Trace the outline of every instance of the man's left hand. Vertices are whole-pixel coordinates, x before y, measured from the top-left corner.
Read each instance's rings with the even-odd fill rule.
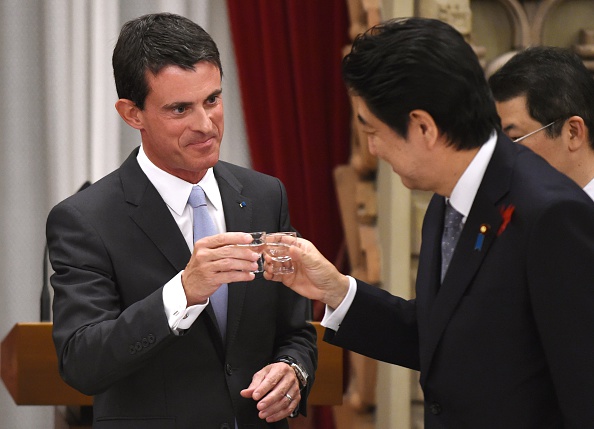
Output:
[[[301,398],[299,383],[294,371],[290,366],[282,362],[268,365],[254,375],[252,381],[248,387],[240,392],[241,396],[247,398],[251,398],[258,402],[257,407],[259,411],[259,417],[270,423],[278,421],[290,416],[299,405]]]

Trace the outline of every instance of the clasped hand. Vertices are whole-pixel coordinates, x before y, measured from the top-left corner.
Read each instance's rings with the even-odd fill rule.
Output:
[[[259,417],[270,423],[275,422],[290,416],[300,403],[301,397],[298,380],[293,369],[285,363],[281,362],[267,365],[253,376],[252,381],[248,387],[240,392],[241,396],[245,398],[251,398],[257,402],[257,408],[259,411]]]

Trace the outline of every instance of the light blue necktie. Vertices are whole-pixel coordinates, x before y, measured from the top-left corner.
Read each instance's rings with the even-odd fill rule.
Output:
[[[451,259],[453,255],[456,245],[463,227],[462,223],[463,215],[460,213],[448,202],[446,205],[444,220],[444,227],[441,246],[442,250],[442,258],[441,281],[443,282],[446,273]]]
[[[194,242],[204,237],[217,234],[217,230],[208,212],[207,208],[206,197],[203,189],[199,185],[195,185],[192,189],[188,202],[193,208],[193,236]],[[226,333],[228,298],[228,286],[226,283],[221,285],[217,291],[209,298],[214,310],[223,341],[225,340]]]

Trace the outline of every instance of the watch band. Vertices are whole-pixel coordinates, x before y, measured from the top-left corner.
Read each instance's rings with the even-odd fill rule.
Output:
[[[282,362],[287,364],[292,367],[295,373],[298,380],[300,389],[302,389],[307,386],[308,382],[309,376],[307,372],[303,366],[295,359],[290,356],[282,356],[277,359],[277,362]]]

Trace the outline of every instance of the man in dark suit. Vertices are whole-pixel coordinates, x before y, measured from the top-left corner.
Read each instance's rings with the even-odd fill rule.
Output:
[[[281,280],[295,292],[327,303],[325,339],[332,343],[383,361],[419,370],[425,403],[425,428],[430,429],[497,429],[594,428],[594,236],[594,204],[575,183],[563,175],[526,147],[513,143],[501,132],[495,105],[475,54],[459,33],[440,21],[413,18],[386,22],[358,37],[343,63],[343,75],[356,100],[356,112],[372,153],[387,161],[408,188],[435,191],[424,218],[415,300],[405,300],[338,272],[309,242],[301,238],[291,249],[296,273],[280,278],[267,271],[264,277]]]
[[[315,329],[306,322],[308,300],[256,273],[259,255],[244,245],[252,241],[247,231],[291,231],[285,188],[278,179],[217,160],[223,132],[223,109],[221,95],[222,70],[215,42],[202,28],[184,17],[168,14],[145,15],[124,25],[113,53],[114,76],[119,97],[115,107],[125,122],[139,131],[143,142],[117,170],[53,208],[47,220],[47,237],[54,274],[54,338],[62,377],[75,388],[94,397],[94,428],[288,428],[287,416],[306,410],[306,400],[316,367]],[[198,186],[206,193],[208,222],[219,234],[196,237],[198,209],[187,202]],[[225,289],[223,317],[215,314],[214,296]]]
[[[519,52],[494,74],[488,80],[496,102],[496,107],[502,123],[502,130],[514,141],[525,145],[541,156],[557,169],[578,183],[590,197],[594,200],[594,78],[582,60],[575,52],[564,48],[545,46],[536,46]]]

